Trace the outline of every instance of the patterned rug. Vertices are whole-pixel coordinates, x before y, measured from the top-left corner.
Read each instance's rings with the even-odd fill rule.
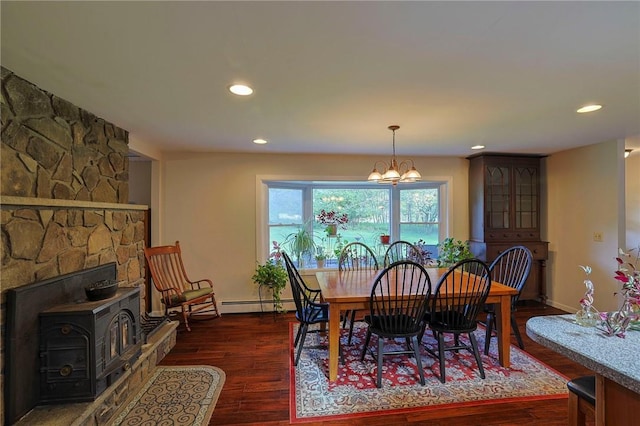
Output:
[[[144,386],[116,419],[114,425],[132,426],[136,425],[191,426],[208,425],[226,377],[224,372],[220,368],[209,366],[186,366],[172,367],[158,366],[148,381]]]
[[[356,322],[351,346],[347,345],[345,333],[341,339],[344,364],[339,364],[338,379],[333,384],[328,381],[328,352],[326,348],[303,350],[297,367],[293,366],[293,339],[297,330],[297,324],[293,323],[290,332],[291,359],[290,414],[291,423],[331,420],[414,411],[493,404],[525,400],[535,400],[567,398],[566,378],[518,348],[511,345],[511,368],[499,366],[496,339],[492,339],[489,355],[485,356],[482,352],[484,345],[484,330],[478,329],[476,333],[486,377],[481,379],[473,355],[468,351],[446,351],[446,384],[441,384],[439,377],[439,362],[422,347],[421,356],[426,382],[425,386],[420,386],[414,358],[405,355],[385,356],[381,390],[375,387],[377,370],[376,363],[369,352],[362,363],[359,357],[366,333],[366,324]],[[307,346],[326,345],[326,333],[314,333],[307,336]],[[437,351],[437,342],[428,330],[422,343]],[[386,345],[387,350],[394,345],[405,349],[404,339]],[[373,335],[369,348],[375,351],[377,347],[377,339]]]

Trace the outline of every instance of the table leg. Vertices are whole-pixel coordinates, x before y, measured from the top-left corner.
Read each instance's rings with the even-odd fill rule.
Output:
[[[339,351],[340,325],[340,309],[336,306],[330,304],[329,313],[329,381],[336,381],[338,373]]]
[[[510,325],[511,296],[508,295],[500,297],[500,304],[499,308],[496,312],[497,316],[496,320],[498,325],[498,342],[499,362],[502,367],[510,367],[510,345],[511,323]]]

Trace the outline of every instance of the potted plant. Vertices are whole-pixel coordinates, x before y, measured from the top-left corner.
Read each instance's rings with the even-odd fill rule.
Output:
[[[432,254],[427,248],[428,247],[426,243],[423,239],[419,239],[419,240],[413,243],[413,244],[416,249],[411,249],[409,252],[409,257],[411,260],[418,261],[422,262],[424,265],[428,265],[430,263]]]
[[[348,223],[348,216],[345,212],[341,215],[332,210],[328,212],[322,209],[320,213],[317,217],[317,220],[323,225],[325,225],[325,231],[328,237],[336,236],[337,232],[338,226],[341,226],[345,230],[345,224]]]
[[[380,235],[380,243],[384,245],[388,245],[390,242],[390,235],[385,233]]]
[[[308,225],[303,225],[296,232],[289,234],[286,238],[285,243],[288,247],[289,251],[294,255],[297,261],[297,265],[299,268],[303,266],[303,260],[304,256],[311,256],[315,251],[316,245],[312,234],[308,229]]]
[[[317,268],[324,268],[327,255],[323,246],[318,246],[317,249],[316,253],[315,258],[317,264]]]
[[[274,310],[279,313],[284,312],[281,298],[281,294],[286,285],[288,277],[287,273],[282,263],[273,259],[268,259],[264,264],[258,265],[252,278],[253,281],[260,286],[264,286],[270,289],[273,296]]]
[[[438,250],[437,267],[449,267],[462,260],[475,258],[471,252],[469,246],[468,241],[455,240],[454,238],[449,237],[438,244]]]

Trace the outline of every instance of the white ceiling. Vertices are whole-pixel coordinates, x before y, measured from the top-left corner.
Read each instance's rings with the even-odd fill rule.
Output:
[[[129,131],[132,137],[166,150],[376,154],[389,154],[391,146],[390,124],[400,124],[396,137],[398,155],[469,155],[471,145],[484,144],[489,151],[544,153],[631,136],[631,143],[640,146],[640,2],[187,2],[1,2],[1,64],[29,81]],[[227,92],[228,85],[242,80],[255,88],[254,95],[242,99]],[[604,104],[602,111],[584,115],[574,113],[578,106],[593,102]],[[271,142],[260,147],[250,142],[259,136]]]

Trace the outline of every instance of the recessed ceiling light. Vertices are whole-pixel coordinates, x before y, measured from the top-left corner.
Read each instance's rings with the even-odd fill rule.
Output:
[[[579,113],[584,113],[596,111],[602,108],[602,105],[596,104],[589,104],[591,105],[586,105],[580,108],[575,112]]]
[[[256,144],[267,144],[267,141],[263,139],[255,139],[252,141]]]
[[[231,86],[230,85],[229,89],[231,93],[241,96],[247,96],[252,94],[254,90],[250,87],[246,85],[239,84],[235,84]]]
[[[483,149],[486,147],[483,145],[475,145],[470,148],[473,150],[478,150]]]

